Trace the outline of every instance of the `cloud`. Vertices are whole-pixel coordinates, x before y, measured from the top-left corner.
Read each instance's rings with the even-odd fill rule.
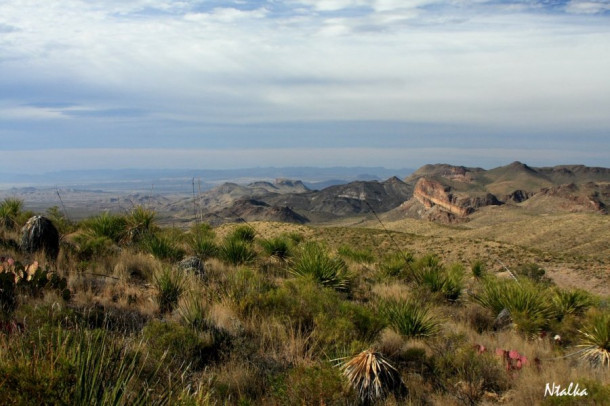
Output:
[[[299,145],[325,141],[309,129],[313,128],[344,146],[350,142],[342,134],[334,134],[328,123],[400,123],[405,144],[423,133],[430,147],[456,133],[454,144],[466,133],[513,134],[523,140],[530,133],[533,143],[553,138],[553,134],[607,134],[610,127],[610,80],[610,27],[607,17],[608,2],[574,1],[567,2],[513,1],[358,0],[222,2],[151,0],[92,2],[73,0],[58,3],[28,1],[0,3],[0,136],[14,139],[13,149],[28,146],[33,138],[53,135],[55,144],[101,147],[134,146],[150,143],[151,147],[220,145],[223,136],[229,145]],[[369,147],[396,142],[394,137],[369,125]],[[412,132],[416,123],[434,124],[439,132]],[[89,142],[81,134],[96,134]],[[361,147],[363,137],[354,137]]]

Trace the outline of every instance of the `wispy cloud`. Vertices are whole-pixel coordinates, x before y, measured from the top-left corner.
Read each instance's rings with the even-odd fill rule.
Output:
[[[450,139],[449,147],[459,147],[465,138],[450,137],[452,126],[460,136],[470,130],[478,136],[487,131],[490,137],[478,141],[493,147],[502,142],[497,134],[531,135],[538,145],[560,133],[607,135],[610,128],[610,26],[609,1],[523,1],[401,0],[183,1],[151,0],[90,2],[81,0],[47,2],[27,1],[0,3],[0,136],[16,141],[11,150],[30,146],[32,137],[55,136],[54,143],[87,147],[141,146],[166,147],[170,135],[176,145],[256,146],[243,128],[251,125],[261,146],[278,142],[277,124],[285,124],[282,145],[289,145],[291,137],[315,137],[306,127],[331,122],[383,122],[402,123],[404,143],[418,142],[423,133],[430,147]],[[393,142],[392,136],[369,128],[370,148]],[[431,123],[439,130],[438,134],[409,131],[416,123]],[[93,141],[75,139],[84,134],[95,134]],[[45,132],[34,132],[44,122],[48,126]]]

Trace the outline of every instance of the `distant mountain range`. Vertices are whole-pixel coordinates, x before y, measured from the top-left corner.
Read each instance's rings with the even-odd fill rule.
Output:
[[[377,214],[389,219],[416,218],[448,223],[467,221],[483,208],[506,206],[535,213],[565,211],[571,212],[578,211],[607,214],[610,203],[610,168],[589,167],[580,165],[568,165],[535,168],[519,162],[514,162],[508,165],[488,170],[443,164],[426,165],[403,177],[391,176],[385,180],[371,179],[388,171],[382,168],[260,168],[255,170],[231,171],[232,176],[244,176],[240,180],[255,179],[248,182],[219,182],[211,188],[193,190],[193,177],[187,178],[167,178],[170,183],[182,179],[180,193],[162,193],[158,187],[142,192],[125,191],[121,194],[104,190],[96,192],[62,191],[66,205],[76,210],[86,201],[89,207],[99,210],[124,210],[136,204],[152,207],[167,218],[186,222],[198,219],[216,225],[227,222],[264,220],[299,223],[331,221],[344,218]],[[36,188],[22,189],[22,197],[28,204],[28,199],[40,202],[51,196]],[[298,172],[322,183],[308,182],[291,177],[280,176],[271,180],[260,180],[262,175],[293,174]],[[219,179],[229,173],[221,171],[216,174]],[[209,171],[208,179],[214,178]]]

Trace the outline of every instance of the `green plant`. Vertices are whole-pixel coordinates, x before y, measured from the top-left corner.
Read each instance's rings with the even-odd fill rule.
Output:
[[[394,366],[378,352],[371,350],[365,350],[351,359],[340,362],[340,368],[347,379],[351,387],[358,392],[361,402],[366,403],[372,403],[386,397],[389,393],[397,391],[404,388],[400,374]]]
[[[346,245],[342,245],[338,250],[338,254],[343,257],[360,263],[364,263],[371,264],[375,259],[373,253],[369,250],[356,250]]]
[[[219,248],[212,238],[207,235],[203,234],[196,234],[191,237],[189,244],[194,254],[201,259],[204,260],[215,257],[219,254]]]
[[[185,289],[185,280],[183,274],[178,272],[174,272],[171,268],[166,268],[161,271],[159,275],[155,276],[155,286],[157,289],[157,301],[161,313],[171,312],[177,305],[180,297]]]
[[[133,208],[125,218],[126,224],[126,232],[128,240],[132,242],[136,242],[147,236],[152,234],[156,229],[156,215],[155,210],[147,209],[140,205]]]
[[[576,289],[572,290],[556,289],[552,295],[552,299],[557,319],[561,322],[565,316],[575,314],[581,314],[592,305],[593,305],[594,301],[591,295],[585,291]]]
[[[270,239],[260,240],[260,244],[264,252],[269,256],[277,259],[281,261],[285,261],[291,256],[290,243],[285,239],[280,237],[276,237]]]
[[[347,271],[347,267],[344,261],[339,258],[330,257],[326,251],[318,244],[309,242],[305,244],[302,248],[299,256],[291,269],[292,274],[299,276],[308,276],[312,277],[323,286],[332,288],[338,291],[349,291],[350,287],[350,280]]]
[[[543,286],[524,279],[519,282],[512,280],[500,280],[488,278],[484,281],[482,291],[471,294],[472,300],[493,312],[496,317],[503,309],[507,309],[517,330],[527,334],[536,334],[548,325],[554,314],[553,304],[547,289]]]
[[[20,215],[23,208],[23,201],[17,198],[7,197],[0,204],[0,225],[9,230],[12,230],[16,228],[18,219]]]
[[[249,243],[237,238],[227,238],[219,248],[219,258],[224,262],[233,265],[247,264],[255,260],[256,256],[256,252],[254,251]]]
[[[53,223],[57,229],[60,235],[65,235],[75,230],[76,226],[66,215],[66,214],[61,212],[58,206],[52,206],[46,210],[46,215]]]
[[[476,279],[480,279],[484,277],[486,273],[486,269],[485,265],[482,261],[478,260],[475,260],[471,265],[471,271],[473,275]]]
[[[184,322],[189,326],[197,330],[203,330],[207,325],[207,304],[204,299],[204,298],[194,292],[191,292],[181,303],[178,307],[178,312]]]
[[[162,260],[177,261],[183,257],[185,253],[183,249],[178,246],[170,236],[151,234],[142,240],[141,245],[145,251],[150,253],[157,258]]]
[[[440,332],[441,323],[430,311],[426,306],[410,300],[401,301],[397,300],[387,300],[381,303],[379,310],[380,314],[384,316],[391,328],[396,332],[407,338],[425,338],[434,336]]]
[[[253,243],[256,236],[256,232],[252,226],[247,225],[243,225],[235,228],[228,238],[231,239],[235,239],[247,243]]]
[[[118,244],[125,238],[126,234],[127,221],[125,217],[121,215],[112,214],[108,212],[105,212],[97,216],[88,219],[83,222],[83,228],[96,237],[105,237]]]
[[[579,346],[583,349],[582,357],[590,361],[592,364],[610,367],[610,315],[608,312],[594,315],[580,331],[581,339]]]

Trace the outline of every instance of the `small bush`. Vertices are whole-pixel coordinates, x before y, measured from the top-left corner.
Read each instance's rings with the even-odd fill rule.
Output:
[[[184,250],[177,245],[171,237],[164,235],[159,236],[154,234],[148,236],[142,241],[141,246],[144,250],[150,253],[157,258],[161,260],[168,260],[174,262],[180,260],[185,254]]]
[[[584,350],[582,357],[588,360],[594,365],[610,367],[610,313],[606,313],[594,314],[580,331],[581,338],[579,346]]]
[[[249,243],[253,243],[255,239],[256,235],[256,231],[252,227],[247,225],[242,225],[244,226],[239,226],[233,230],[233,232],[229,235],[228,239],[234,239],[242,242]]]
[[[434,317],[426,306],[410,300],[403,301],[395,300],[388,300],[381,303],[379,311],[385,318],[392,329],[406,338],[424,338],[431,337],[439,333],[441,325],[440,321]]]
[[[300,276],[310,276],[323,286],[332,288],[338,291],[347,292],[350,288],[350,280],[347,271],[347,265],[339,258],[330,257],[322,247],[315,243],[307,243],[302,249],[298,258],[290,271],[295,275]]]
[[[286,261],[291,255],[291,251],[289,242],[286,239],[279,237],[269,239],[261,240],[260,244],[265,254],[273,258],[275,258],[281,261]]]
[[[254,251],[249,243],[237,238],[228,238],[219,248],[219,258],[225,263],[233,265],[240,265],[253,262],[256,258],[256,252]]]
[[[107,211],[102,214],[88,219],[83,222],[83,228],[96,237],[105,237],[118,244],[126,237],[127,227],[127,221],[124,216],[112,214]]]
[[[156,299],[161,313],[172,312],[177,305],[180,297],[185,289],[185,282],[183,274],[179,272],[175,272],[169,268],[165,268],[159,275],[155,277],[155,286],[158,290]]]

